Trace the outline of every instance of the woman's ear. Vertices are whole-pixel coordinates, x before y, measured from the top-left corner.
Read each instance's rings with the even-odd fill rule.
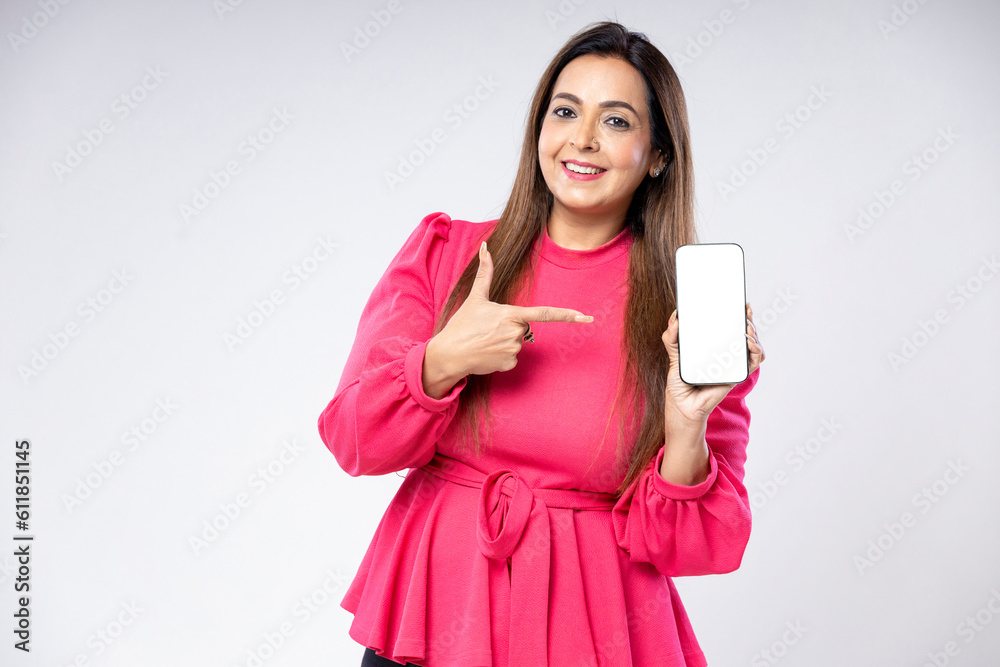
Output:
[[[668,161],[666,155],[663,151],[657,150],[658,156],[653,162],[650,168],[649,175],[654,178],[660,175],[664,170]]]

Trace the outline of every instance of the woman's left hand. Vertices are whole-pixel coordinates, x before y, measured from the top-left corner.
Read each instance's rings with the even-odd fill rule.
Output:
[[[706,424],[709,415],[736,384],[708,385],[690,385],[682,381],[679,374],[678,353],[678,319],[676,309],[671,316],[667,330],[663,334],[662,339],[668,353],[670,364],[666,386],[665,415],[669,423],[671,419],[676,419],[683,423],[698,425]],[[760,343],[758,333],[752,321],[752,310],[749,303],[746,304],[747,322],[746,336],[750,353],[750,363],[749,372],[753,373],[765,359],[764,351]]]

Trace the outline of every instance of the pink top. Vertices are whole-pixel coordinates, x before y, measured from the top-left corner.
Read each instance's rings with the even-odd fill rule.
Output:
[[[633,240],[628,229],[597,249],[577,250],[557,246],[544,230],[533,247],[541,256],[528,304],[572,308],[595,317],[591,323],[532,322],[536,342],[523,344],[515,369],[494,374],[490,402],[494,431],[481,459],[458,451],[457,406],[466,378],[439,400],[423,392],[422,363],[436,313],[496,222],[472,223],[434,212],[423,219],[389,265],[362,312],[356,338],[335,395],[318,419],[320,436],[349,476],[385,474],[411,468],[380,522],[341,607],[354,614],[349,636],[387,658],[431,667],[662,666],[706,667],[707,663],[670,577],[726,573],[738,569],[750,534],[751,516],[743,480],[750,415],[744,399],[759,377],[759,369],[732,390],[708,418],[706,439],[710,449],[710,474],[694,487],[670,483],[658,474],[663,448],[620,500],[611,494],[623,477],[613,475],[618,414],[611,412],[620,366],[619,353],[627,291],[628,250]],[[630,452],[638,431],[625,430]]]

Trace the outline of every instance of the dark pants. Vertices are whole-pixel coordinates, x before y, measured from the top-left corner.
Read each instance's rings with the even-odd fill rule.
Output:
[[[384,657],[377,655],[373,649],[366,647],[361,663],[361,667],[397,667],[404,664],[393,661]],[[409,662],[405,663],[405,667],[417,667],[414,663]]]

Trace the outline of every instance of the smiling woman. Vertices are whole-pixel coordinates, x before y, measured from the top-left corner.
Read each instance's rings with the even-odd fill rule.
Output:
[[[349,635],[365,648],[362,665],[421,665],[426,667],[707,666],[671,577],[732,572],[739,567],[750,534],[750,506],[743,482],[750,418],[745,399],[757,381],[764,356],[747,303],[747,343],[751,357],[750,375],[740,384],[689,386],[678,374],[673,251],[695,240],[692,161],[684,95],[672,66],[644,35],[606,21],[575,34],[553,58],[535,89],[512,193],[500,218],[479,224],[435,212],[424,217],[390,263],[362,312],[356,338],[335,394],[317,422],[323,441],[349,476],[379,475],[410,468],[381,521],[341,605],[354,615]]]
[[[654,178],[662,171],[665,161],[662,151],[651,147],[645,84],[640,74],[631,64],[617,58],[585,54],[568,63],[556,81],[551,103],[542,123],[538,144],[540,169],[554,200],[549,219],[549,233],[558,244],[568,247],[593,247],[616,235],[625,223],[627,210],[635,190],[647,175]]]

